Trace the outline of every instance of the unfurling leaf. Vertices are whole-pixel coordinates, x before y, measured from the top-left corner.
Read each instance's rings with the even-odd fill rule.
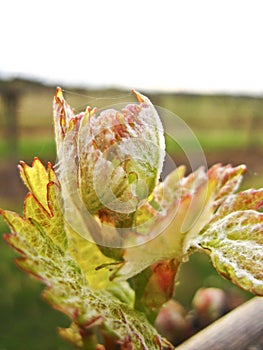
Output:
[[[120,110],[111,108],[103,111],[97,115],[97,110],[87,107],[85,112],[75,115],[63,97],[61,89],[58,87],[54,102],[54,121],[57,147],[58,163],[58,175],[62,188],[62,194],[65,207],[76,205],[73,194],[78,190],[78,199],[90,213],[102,215],[105,210],[112,209],[116,212],[125,213],[134,212],[141,201],[146,199],[153,190],[159,179],[163,164],[165,146],[163,128],[157,112],[148,98],[133,90],[140,104],[129,104]]]
[[[263,189],[258,190],[250,190],[231,195],[224,201],[218,210],[213,219],[203,230],[197,240],[199,245],[209,254],[214,265],[218,272],[225,277],[242,288],[258,295],[263,295],[263,214],[256,211],[262,206],[263,200]]]
[[[126,249],[124,253],[124,263],[118,273],[118,277],[127,276],[138,281],[137,273],[144,275],[144,269],[148,269],[147,280],[152,281],[141,285],[140,298],[144,304],[154,311],[158,303],[152,304],[152,293],[158,289],[159,295],[156,300],[168,301],[172,296],[176,275],[181,263],[193,252],[203,247],[207,253],[210,248],[212,260],[220,273],[231,278],[234,283],[256,294],[262,295],[262,279],[263,265],[262,258],[263,250],[261,220],[262,214],[250,210],[257,209],[263,204],[263,190],[252,190],[234,194],[240,183],[245,170],[244,166],[235,167],[215,165],[206,174],[202,168],[185,178],[183,176],[183,169],[179,168],[167,177],[164,182],[157,186],[153,194],[152,205],[159,209],[154,209],[148,205],[138,209],[138,216],[143,223],[143,217],[139,216],[140,209],[150,223],[148,216],[152,215],[153,220],[152,227],[147,227],[150,233],[145,243]],[[223,216],[223,224],[229,220],[227,214],[240,210],[233,218],[237,219],[238,215],[247,217],[246,228],[239,227],[240,219],[232,222],[242,241],[238,244],[228,238],[228,228],[225,224],[217,232],[217,220]],[[167,266],[168,261],[173,261],[177,270],[172,274],[170,273],[169,288],[163,289],[166,279],[158,278],[158,271],[154,277],[153,266]],[[159,228],[163,228],[158,236],[151,237],[152,232]],[[147,268],[152,264],[152,269]],[[246,239],[243,232],[246,231]]]
[[[147,225],[148,234],[139,235],[133,237],[134,247],[127,248],[124,252],[123,256],[125,261],[118,273],[118,276],[122,276],[131,277],[139,273],[152,264],[173,259],[178,263],[183,261],[196,247],[195,239],[206,225],[212,220],[220,204],[226,196],[234,192],[242,178],[245,168],[244,166],[235,167],[216,165],[207,171],[202,168],[184,178],[184,169],[180,167],[172,173],[168,175],[164,182],[159,184],[154,190],[151,202],[139,207],[137,213],[137,217],[139,218],[138,229],[142,226]],[[147,222],[143,225],[144,221],[145,216]]]

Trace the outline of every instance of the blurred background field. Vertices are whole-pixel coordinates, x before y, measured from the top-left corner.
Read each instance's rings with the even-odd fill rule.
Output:
[[[248,169],[242,188],[262,186],[263,162],[263,100],[263,96],[227,95],[206,95],[175,93],[150,93],[142,91],[156,105],[165,108],[179,116],[192,130],[197,137],[202,147],[209,167],[215,163],[247,164]],[[30,164],[36,155],[46,164],[49,160],[54,164],[56,157],[55,146],[53,134],[52,105],[55,87],[20,79],[9,81],[0,81],[0,208],[22,212],[24,196],[27,192],[19,178],[16,166],[21,159]],[[56,327],[69,325],[67,318],[50,308],[40,297],[43,286],[17,269],[13,262],[15,255],[1,239],[0,244],[0,350],[51,349],[71,349],[56,334]],[[250,295],[241,291],[217,275],[206,257],[192,255],[192,259],[182,268],[180,282],[177,288],[176,296],[188,309],[194,292],[201,286],[214,286],[226,289],[247,299]],[[95,90],[64,87],[66,100],[78,111],[84,110],[87,105],[102,107],[131,101],[132,97],[129,91],[113,89]],[[167,138],[167,149],[177,165],[184,163],[187,158],[173,140]],[[0,233],[8,232],[6,225],[0,221]]]

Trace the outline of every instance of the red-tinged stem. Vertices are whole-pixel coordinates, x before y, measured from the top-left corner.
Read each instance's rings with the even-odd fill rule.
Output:
[[[97,350],[97,344],[98,346],[97,339],[97,338],[95,334],[91,334],[83,338],[83,345],[82,349],[85,350]]]

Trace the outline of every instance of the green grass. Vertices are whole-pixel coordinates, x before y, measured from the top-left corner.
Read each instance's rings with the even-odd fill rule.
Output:
[[[251,147],[255,146],[259,148],[263,146],[263,141],[262,134],[260,131],[251,135],[243,130],[215,130],[208,132],[200,130],[195,132],[195,136],[196,136],[200,145],[204,151],[215,152],[227,150],[234,150],[236,151],[249,149]],[[180,143],[175,139],[172,140],[169,136],[166,138],[166,142],[167,152],[171,155],[175,155],[179,152],[181,152],[181,146],[191,150],[191,145],[194,145],[193,140],[189,137],[184,138],[180,136]]]
[[[35,136],[28,137],[24,137],[19,139],[17,147],[16,158],[20,158],[18,159],[31,162],[35,156],[45,161],[49,160],[54,161],[56,157],[56,148],[54,139],[52,134],[49,136],[45,136],[33,137]],[[12,148],[5,140],[1,139],[0,142],[0,159],[5,160],[9,160],[10,154],[9,149]]]
[[[263,142],[262,133],[259,131],[251,135],[242,130],[214,130],[209,132],[201,131],[196,131],[195,135],[204,151],[219,151],[231,149],[232,150],[242,150],[252,146],[263,147]],[[53,134],[36,137],[35,136],[27,137],[23,137],[19,139],[17,151],[17,155],[21,160],[30,161],[36,156],[41,159],[54,161],[56,157],[56,149]],[[166,140],[168,153],[171,155],[177,154],[180,150],[180,144],[178,145],[176,141],[168,137]],[[8,150],[11,148],[4,139],[0,139],[0,159],[7,160],[10,156]],[[191,147],[192,141],[191,139],[180,137],[180,141],[183,141],[183,146]]]
[[[202,131],[195,133],[201,145],[205,151],[212,151],[233,150],[237,150],[247,149],[255,146],[259,148],[263,146],[263,141],[262,134],[259,130],[257,133],[250,134],[244,130],[230,130],[215,130],[208,132]]]

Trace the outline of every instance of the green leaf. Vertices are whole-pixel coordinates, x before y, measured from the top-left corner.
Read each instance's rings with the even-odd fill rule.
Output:
[[[111,264],[113,260],[104,256],[95,244],[86,240],[71,229],[63,219],[59,199],[59,185],[50,180],[49,171],[36,160],[31,167],[23,166],[22,173],[32,191],[39,191],[38,185],[33,182],[37,179],[46,190],[46,195],[42,190],[38,196],[34,193],[29,193],[26,198],[24,208],[24,217],[9,211],[0,211],[11,230],[11,234],[5,235],[5,239],[11,247],[20,253],[21,257],[16,260],[17,265],[23,270],[44,282],[47,286],[43,294],[44,298],[56,309],[66,314],[72,321],[71,327],[67,329],[59,329],[60,334],[76,346],[87,349],[95,349],[96,344],[101,341],[110,339],[113,344],[121,344],[123,349],[131,346],[144,349],[172,349],[171,345],[160,337],[154,328],[150,325],[145,316],[132,308],[134,296],[127,282],[121,282],[111,281],[109,277],[112,272],[108,269],[95,269],[102,264]]]
[[[66,229],[68,240],[68,249],[69,253],[72,257],[78,264],[85,275],[87,279],[90,286],[95,289],[113,288],[113,283],[116,283],[111,281],[111,276],[114,270],[118,267],[120,263],[113,259],[104,255],[97,245],[91,241],[85,239],[79,234],[73,230],[71,226],[66,224]],[[122,295],[122,289],[126,290],[126,282],[119,282],[118,286],[121,290],[118,292]],[[114,288],[116,293],[117,286],[115,285]],[[105,266],[104,268],[100,268],[101,266]]]
[[[24,205],[24,209],[25,217],[34,221],[35,225],[39,225],[39,226],[62,250],[66,250],[68,242],[66,234],[64,228],[64,223],[62,213],[59,207],[59,204],[57,198],[58,187],[54,182],[50,182],[47,186],[47,199],[48,203],[53,203],[52,210],[47,211],[45,208],[31,192],[26,197]]]
[[[61,331],[61,333],[71,334],[72,338],[78,343],[74,344],[83,346],[86,334],[94,333],[98,329],[104,334],[115,338],[119,343],[128,344],[133,344],[134,348],[153,349],[162,349],[162,344],[167,345],[148,322],[143,315],[135,311],[126,304],[122,303],[110,293],[106,291],[95,291],[90,288],[84,274],[80,268],[67,252],[63,252],[41,229],[39,225],[35,225],[32,221],[25,219],[14,213],[6,211],[1,213],[9,225],[13,233],[6,236],[7,242],[22,254],[22,258],[17,259],[18,266],[43,281],[48,287],[44,293],[44,297],[50,302],[52,306],[68,315],[73,320],[74,328],[78,327],[78,332]],[[76,335],[73,337],[72,332]]]
[[[211,257],[212,262],[219,273],[233,282],[242,288],[258,295],[263,295],[263,214],[255,211],[262,206],[263,200],[263,189],[258,190],[250,190],[238,193],[239,194],[229,196],[222,204],[214,216],[210,223],[206,226],[197,239],[196,244],[199,244]]]
[[[38,201],[39,201],[48,212],[49,210],[47,199],[47,184],[50,182],[55,180],[55,175],[53,171],[52,167],[50,163],[48,165],[48,171],[42,162],[38,158],[34,158],[34,160],[31,167],[25,163],[21,161],[19,167],[20,171],[20,175],[25,184],[31,193],[33,193]]]
[[[20,173],[22,178],[26,183],[31,192],[26,197],[24,205],[24,214],[25,218],[33,223],[36,228],[49,236],[56,245],[64,251],[67,249],[73,258],[81,268],[86,277],[89,284],[92,288],[98,289],[105,288],[112,283],[110,281],[110,276],[112,272],[108,269],[99,269],[97,272],[96,268],[101,265],[108,265],[116,261],[105,256],[96,244],[83,238],[81,235],[74,231],[65,219],[62,207],[60,188],[57,178],[50,163],[48,165],[47,170],[38,158],[35,158],[31,167],[22,162],[20,168]],[[24,229],[22,224],[17,228],[17,232],[21,233]],[[120,290],[126,287],[119,283]],[[77,219],[77,214],[74,218]]]

